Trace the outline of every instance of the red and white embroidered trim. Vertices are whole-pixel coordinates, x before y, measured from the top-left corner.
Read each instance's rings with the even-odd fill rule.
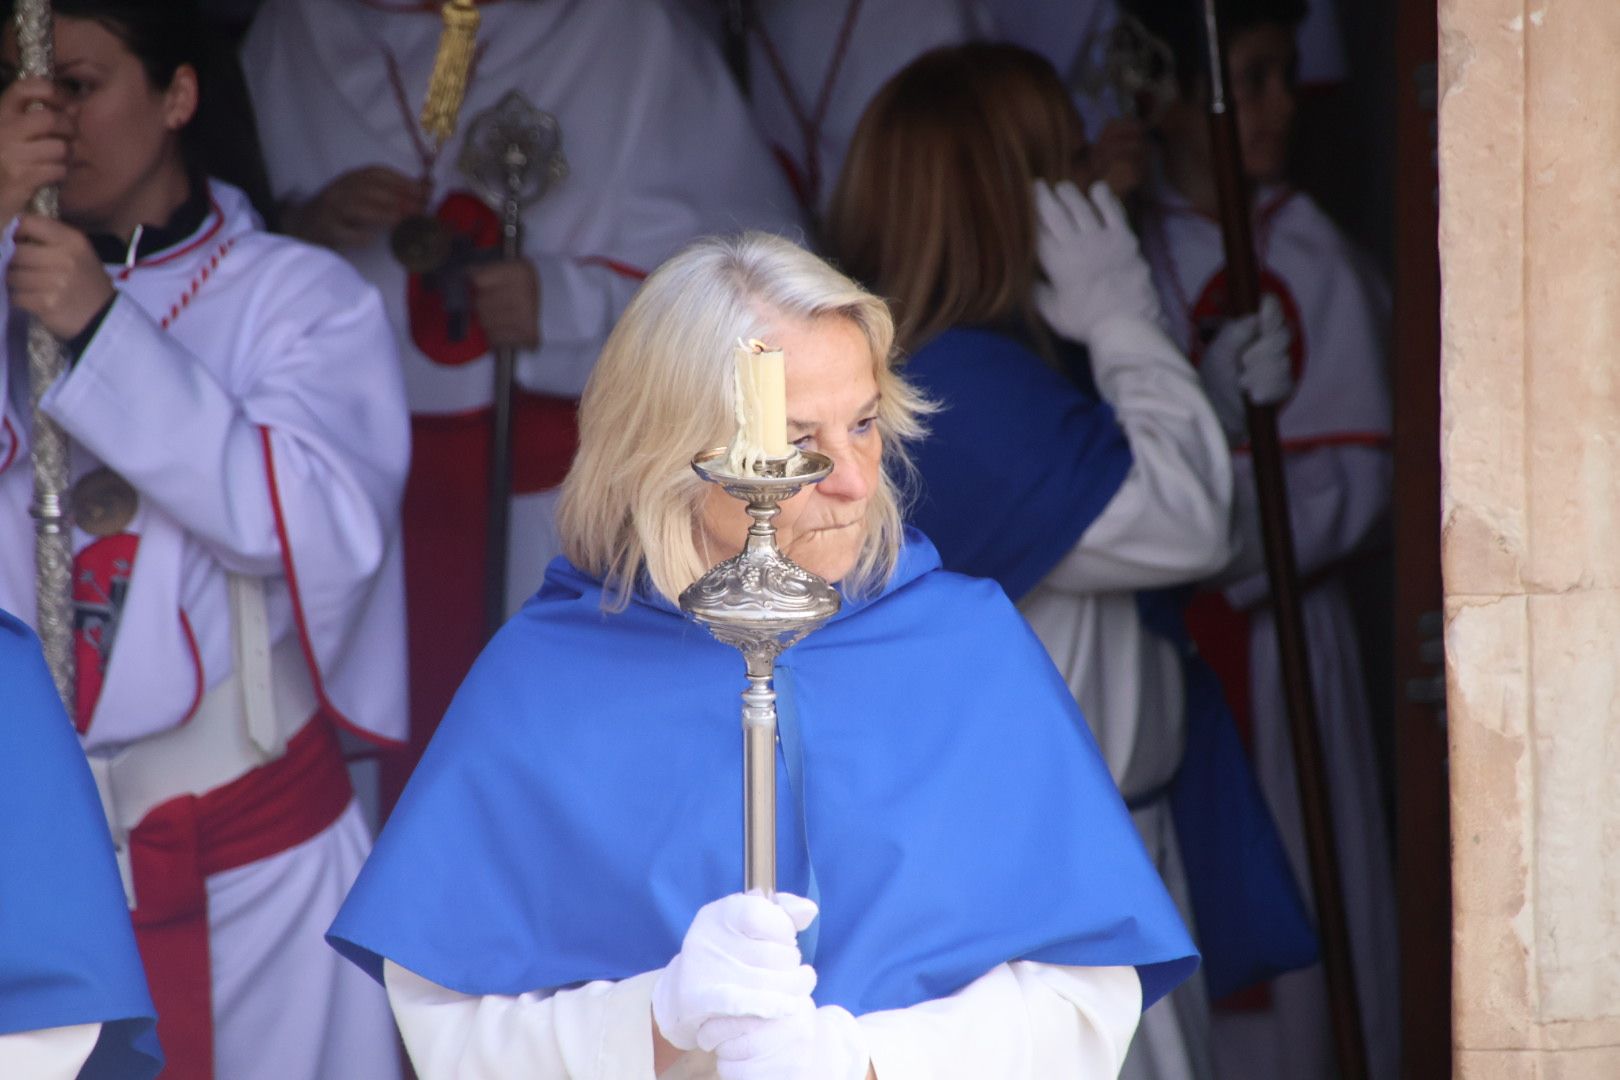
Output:
[[[217,269],[222,261],[234,247],[237,237],[233,236],[222,242],[213,254],[192,279],[188,288],[171,306],[167,313],[160,318],[160,327],[165,330],[183,313]],[[121,279],[126,275],[120,275]]]

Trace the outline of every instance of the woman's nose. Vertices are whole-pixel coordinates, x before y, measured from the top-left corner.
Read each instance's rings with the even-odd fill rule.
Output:
[[[864,499],[871,495],[874,478],[868,475],[869,470],[861,455],[855,452],[854,447],[847,446],[831,447],[824,450],[834,463],[833,471],[819,485],[819,489],[824,496],[849,501]]]

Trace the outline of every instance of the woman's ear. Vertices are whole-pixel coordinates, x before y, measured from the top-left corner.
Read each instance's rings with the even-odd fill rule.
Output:
[[[188,124],[196,114],[199,102],[199,85],[197,71],[191,64],[182,64],[177,67],[168,87],[164,92],[164,121],[168,130],[177,132]]]

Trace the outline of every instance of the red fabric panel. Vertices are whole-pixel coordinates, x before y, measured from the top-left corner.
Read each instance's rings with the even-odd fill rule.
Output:
[[[458,415],[414,416],[412,466],[403,506],[411,716],[409,749],[381,761],[381,798],[385,814],[392,807],[455,692],[484,644],[483,588],[491,411]],[[514,389],[513,485],[518,494],[530,494],[555,488],[565,476],[578,443],[577,402]]]

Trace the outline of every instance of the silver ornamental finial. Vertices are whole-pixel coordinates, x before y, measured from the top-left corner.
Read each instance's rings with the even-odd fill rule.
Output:
[[[497,104],[474,118],[468,126],[458,166],[478,195],[497,210],[514,201],[520,207],[534,203],[568,175],[568,165],[561,148],[561,129],[555,117],[531,104],[518,90],[508,92]]]

